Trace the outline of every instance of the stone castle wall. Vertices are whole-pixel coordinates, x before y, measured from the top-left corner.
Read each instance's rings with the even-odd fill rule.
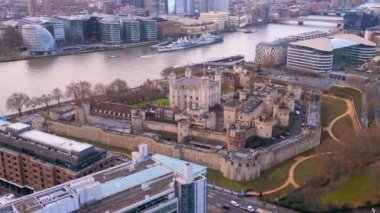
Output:
[[[218,153],[195,150],[188,147],[179,145],[162,143],[149,137],[136,135],[123,135],[111,132],[105,131],[97,127],[86,125],[79,126],[51,121],[47,121],[48,130],[57,134],[73,137],[80,139],[98,142],[104,144],[125,148],[131,150],[137,150],[139,144],[147,144],[149,153],[152,154],[160,154],[181,159],[203,165],[209,168],[220,171],[226,177],[233,180],[242,181],[248,181],[259,177],[261,171],[268,169],[318,145],[320,136],[310,137],[295,143],[289,144],[276,150],[270,150],[261,154],[259,160],[244,162],[228,159]],[[203,131],[197,130],[197,135],[208,134],[206,130]],[[213,133],[222,139],[221,133]]]
[[[293,143],[290,143],[281,147],[282,148],[274,149],[270,149],[266,152],[261,155],[261,170],[266,170],[278,164],[294,157],[298,155],[319,145],[320,143],[320,134],[317,133],[316,135],[311,137],[307,137]]]

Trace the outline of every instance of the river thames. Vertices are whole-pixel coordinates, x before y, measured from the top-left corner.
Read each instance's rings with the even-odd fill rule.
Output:
[[[223,43],[187,50],[165,53],[158,53],[148,47],[137,47],[126,49],[111,51],[64,56],[42,58],[36,59],[0,63],[0,112],[9,113],[5,108],[6,99],[14,92],[22,92],[27,93],[30,97],[39,96],[45,93],[49,93],[56,87],[63,89],[72,81],[85,80],[93,84],[100,83],[106,84],[117,78],[125,79],[130,87],[134,87],[139,85],[147,79],[156,79],[160,78],[160,71],[166,67],[185,64],[199,62],[212,58],[235,55],[240,54],[244,55],[246,60],[250,61],[254,60],[255,50],[256,44],[262,41],[271,41],[282,37],[315,30],[322,30],[326,31],[334,29],[335,25],[320,23],[313,25],[305,25],[301,26],[290,24],[270,24],[255,28],[256,32],[252,34],[247,34],[240,32],[225,34],[225,39]],[[116,57],[110,58],[111,55]]]

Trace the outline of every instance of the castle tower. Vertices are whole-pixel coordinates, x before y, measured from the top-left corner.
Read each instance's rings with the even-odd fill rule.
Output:
[[[176,78],[176,74],[173,72],[171,72],[169,76],[169,93],[170,105],[171,107],[175,107],[177,103],[176,100],[175,90]]]
[[[192,68],[191,70],[190,66],[187,66],[185,70],[185,76],[188,80],[189,79],[192,77]]]
[[[217,83],[218,81],[218,90],[217,94],[218,94],[216,98],[217,98],[216,103],[219,104],[220,104],[221,100],[222,82],[222,72],[220,70],[216,70],[215,73],[215,75],[214,79]]]
[[[209,77],[205,74],[204,74],[201,79],[201,97],[202,102],[201,103],[202,108],[207,112],[209,111],[210,103],[209,85]]]
[[[178,121],[177,131],[178,137],[178,142],[180,143],[184,143],[188,142],[190,133],[190,122],[188,120],[184,119]]]
[[[139,110],[135,109],[132,109],[132,113],[131,111],[132,117],[131,119],[132,123],[132,132],[135,134],[141,134],[143,131],[143,121],[144,119],[142,114]]]
[[[241,129],[233,125],[231,125],[228,129],[227,133],[228,135],[228,145],[227,149],[230,151],[238,151],[244,149],[245,149],[245,130],[243,129]]]
[[[248,96],[247,91],[248,90],[243,90],[245,89],[239,91],[239,99],[240,101],[244,101],[247,100],[247,94]]]
[[[85,110],[84,108],[80,106],[76,106],[75,109],[75,120],[78,124],[82,125],[86,124],[86,115]]]

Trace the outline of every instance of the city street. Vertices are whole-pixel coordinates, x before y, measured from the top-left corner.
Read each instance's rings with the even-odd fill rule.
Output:
[[[271,212],[292,213],[296,211],[277,206],[266,202],[261,201],[255,197],[239,197],[233,194],[208,187],[207,206],[207,212],[215,213],[230,212],[247,212],[240,208],[241,207],[246,207],[250,205],[256,209],[259,208],[267,212]],[[235,207],[230,204],[231,200],[235,201],[241,205],[239,207]],[[229,209],[224,209],[223,206],[229,207]]]

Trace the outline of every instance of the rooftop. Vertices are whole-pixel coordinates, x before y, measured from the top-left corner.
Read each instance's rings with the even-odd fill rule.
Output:
[[[327,37],[322,38],[318,38],[300,41],[291,43],[292,45],[305,47],[318,50],[320,51],[329,52],[333,51],[333,50],[352,46],[359,45],[364,45],[374,47],[376,46],[376,44],[368,40],[356,35],[352,34],[339,34],[341,35],[336,35],[332,37],[327,38]]]
[[[185,161],[173,158],[158,154],[156,154],[152,156],[152,160],[156,161],[157,162],[162,163],[163,166],[177,173],[181,173],[183,172],[183,168],[187,162]],[[203,166],[196,164],[194,164],[190,163],[192,164],[193,172],[193,176],[194,178],[201,175],[205,175],[207,171],[207,168]]]
[[[134,164],[130,162],[107,169],[66,183],[19,198],[5,205],[0,206],[0,212],[6,212],[10,213],[23,212],[29,213],[38,211],[42,212],[49,209],[57,208],[63,204],[68,209],[64,212],[114,212],[123,209],[129,208],[130,209],[140,202],[146,199],[154,199],[167,193],[174,192],[174,188],[172,184],[175,177],[183,177],[185,174],[182,169],[187,162],[160,155],[153,155],[152,159],[138,164]],[[193,172],[193,179],[197,178],[205,174],[207,168],[196,164],[192,164]]]
[[[48,147],[51,147],[58,150],[68,153],[80,153],[88,149],[93,148],[93,146],[89,144],[77,142],[76,141],[57,136],[43,132],[35,130],[31,130],[20,134],[19,136],[24,139],[39,143]]]
[[[9,124],[7,127],[9,129],[13,131],[18,131],[16,132],[20,131],[30,128],[31,128],[31,126],[23,123],[18,122],[18,123]]]

